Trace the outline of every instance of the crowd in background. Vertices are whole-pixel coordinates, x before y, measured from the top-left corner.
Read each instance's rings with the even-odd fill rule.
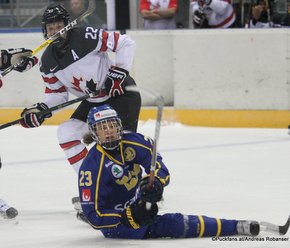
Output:
[[[286,27],[290,26],[290,0],[195,0],[188,0],[184,1],[176,0],[136,0],[136,5],[138,5],[138,18],[143,22],[137,28],[150,29],[165,29],[188,28],[198,29],[211,28],[259,28]],[[95,12],[84,20],[83,25],[92,25],[98,28],[102,28],[106,29],[107,25],[106,14],[106,0],[95,0],[97,4],[97,8]],[[60,4],[64,6],[69,12],[72,20],[84,13],[87,7],[88,0],[48,0],[45,2]],[[119,18],[117,24],[124,22],[127,18],[127,24],[120,26],[116,25],[116,29],[129,29],[130,16],[129,9],[129,1],[119,0],[115,0],[116,8],[116,14]],[[0,11],[12,5],[15,6],[22,1],[8,0],[0,0]],[[11,27],[23,27],[19,18],[17,23],[10,21]],[[1,19],[5,16],[0,12],[0,28],[6,27],[1,24]],[[281,12],[281,5],[283,5],[283,11]],[[36,25],[40,22],[35,20]],[[125,7],[128,10],[124,11]]]
[[[190,11],[192,19],[192,27],[196,29],[205,28],[260,28],[283,27],[290,26],[290,1],[284,0],[288,7],[286,13],[280,13],[276,11],[277,0],[252,0],[250,3],[247,20],[246,20],[244,25],[241,20],[241,8],[245,6],[238,5],[234,5],[231,0],[191,0]],[[144,19],[144,29],[172,29],[182,27],[182,25],[176,25],[175,16],[178,10],[178,0],[140,0],[140,13]]]

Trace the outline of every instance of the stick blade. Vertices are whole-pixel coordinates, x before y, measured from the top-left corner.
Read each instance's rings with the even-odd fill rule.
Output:
[[[265,231],[270,232],[281,235],[285,235],[288,231],[290,223],[290,214],[288,218],[288,219],[285,225],[280,225],[282,226],[277,225],[267,222],[260,222],[260,225],[264,227],[265,229],[266,227]]]
[[[281,235],[285,235],[287,232],[289,228],[290,224],[290,214],[288,218],[288,219],[285,225],[283,226],[279,226],[279,232]]]

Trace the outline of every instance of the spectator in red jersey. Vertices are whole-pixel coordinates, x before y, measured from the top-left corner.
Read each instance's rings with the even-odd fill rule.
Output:
[[[144,19],[144,29],[174,29],[176,28],[175,15],[177,11],[178,7],[178,5],[177,0],[141,0],[140,3],[140,12],[142,16]]]

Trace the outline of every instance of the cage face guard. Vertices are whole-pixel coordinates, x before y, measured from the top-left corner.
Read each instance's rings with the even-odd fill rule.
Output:
[[[89,130],[93,139],[100,145],[105,149],[112,150],[117,148],[122,138],[123,130],[120,118],[118,116],[115,110],[108,105],[104,105],[92,108],[88,115],[88,121]]]

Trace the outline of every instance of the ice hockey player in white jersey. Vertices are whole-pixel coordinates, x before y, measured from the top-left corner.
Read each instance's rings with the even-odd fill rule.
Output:
[[[193,23],[194,28],[226,28],[235,27],[236,15],[232,5],[231,4],[231,0],[192,0],[191,6],[191,10]]]
[[[108,32],[104,30],[91,27],[78,27],[70,30],[48,46],[41,57],[40,70],[45,86],[45,97],[44,101],[33,105],[24,109],[21,115],[24,119],[20,124],[27,128],[32,128],[40,126],[46,118],[49,118],[53,113],[42,115],[37,115],[36,113],[67,101],[69,97],[69,93],[77,97],[93,92],[100,92],[97,96],[81,102],[70,118],[59,126],[57,134],[60,146],[63,150],[69,162],[77,173],[82,162],[88,151],[82,140],[85,134],[89,132],[86,123],[86,119],[89,111],[92,107],[107,104],[111,105],[118,112],[125,130],[136,131],[141,104],[141,98],[139,93],[130,91],[126,91],[125,86],[131,85],[135,85],[135,81],[129,74],[132,65],[135,48],[135,42],[127,35],[123,35],[116,32]],[[42,20],[42,28],[44,36],[47,39],[66,26],[70,21],[69,15],[66,9],[60,5],[51,5],[44,12]],[[109,59],[108,52],[115,52],[115,64]]]

